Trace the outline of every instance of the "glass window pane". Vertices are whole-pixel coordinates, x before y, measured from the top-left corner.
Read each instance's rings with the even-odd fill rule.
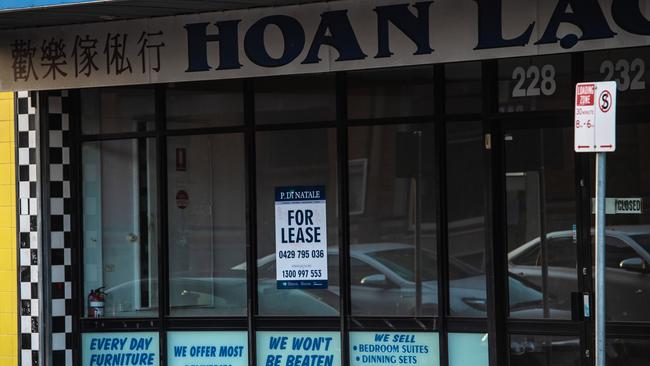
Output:
[[[285,77],[271,77],[256,79],[254,83],[255,95],[255,124],[289,123],[323,121],[332,121],[336,119],[336,108],[335,81],[334,74],[314,74]]]
[[[615,80],[618,86],[617,101],[617,106],[638,105],[647,105],[647,102],[650,97],[650,90],[645,86],[648,79],[646,68],[650,61],[650,50],[647,48],[633,48],[631,49],[599,51],[586,53],[584,57],[585,65],[585,76],[584,80],[591,81],[598,81]]]
[[[483,141],[482,122],[455,122],[447,124],[447,200],[449,264],[450,294],[450,315],[461,316],[486,317],[487,307],[485,265],[485,218],[486,214],[485,199],[485,192],[481,183],[485,181],[486,163],[484,157],[485,153]]]
[[[606,341],[607,342],[606,353],[608,365],[642,366],[646,366],[650,357],[650,339],[631,339],[608,337]]]
[[[170,312],[172,316],[245,316],[247,307],[245,259],[245,189],[243,136],[239,134],[180,136],[168,138],[167,150],[169,238]]]
[[[243,95],[242,82],[226,80],[224,81],[170,84],[166,91],[166,114],[166,125],[168,129],[200,128],[239,125],[243,124]]]
[[[432,115],[434,110],[433,89],[433,66],[420,66],[418,67],[350,72],[347,77],[348,95],[348,118],[353,119],[361,119],[395,117],[417,116]]]
[[[158,314],[157,267],[157,227],[158,223],[155,147],[153,139],[130,139],[87,143],[82,145],[83,195],[84,295],[92,292],[95,300],[105,299],[102,309],[99,301],[86,302],[86,317],[150,317]]]
[[[448,338],[449,360],[449,366],[488,366],[489,362],[489,353],[488,334],[449,333]]]
[[[312,316],[337,316],[339,307],[338,282],[339,267],[338,256],[337,173],[337,155],[336,132],[333,128],[274,132],[259,132],[256,136],[258,255],[258,273],[259,315]],[[325,186],[327,234],[327,264],[329,285],[327,289],[278,289],[276,281],[276,218],[275,197],[276,187],[303,187],[305,186]]]
[[[517,112],[568,109],[573,107],[574,89],[571,79],[571,59],[569,54],[505,59],[498,60],[499,106],[499,112]]]
[[[580,349],[580,342],[578,337],[554,336],[524,335],[511,335],[510,340],[510,366],[550,365],[557,366],[577,366],[581,364]]]
[[[436,222],[434,124],[418,124],[363,127],[354,127],[349,129],[350,223],[351,285],[353,315],[407,316],[420,315],[432,316],[437,314],[437,291]],[[418,281],[420,286],[421,302],[416,304]]]
[[[650,137],[650,124],[643,123],[621,124],[617,127],[617,151],[607,154],[606,189],[607,200],[606,239],[606,264],[607,308],[608,320],[637,322],[641,321],[650,322],[650,313],[647,308],[650,303],[650,205],[650,174],[647,167],[650,162],[650,147],[647,141]],[[590,166],[596,166],[592,157]],[[592,214],[592,231],[594,218]],[[589,182],[595,182],[593,177]]]
[[[153,88],[146,86],[136,87],[104,88],[81,89],[81,122],[83,134],[100,134],[149,131],[155,129],[155,97]]]
[[[568,128],[546,128],[507,131],[505,137],[507,240],[509,271],[509,294],[510,316],[516,318],[548,318],[571,319],[571,293],[578,290],[577,261],[577,246],[573,233],[576,216],[573,139],[573,130]]]
[[[482,110],[482,79],[481,62],[468,62],[466,63],[454,63],[445,65],[445,85],[446,113],[452,114],[461,113],[480,113]]]

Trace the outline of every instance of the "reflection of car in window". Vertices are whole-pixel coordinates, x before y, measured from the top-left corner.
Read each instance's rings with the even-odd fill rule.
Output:
[[[606,261],[607,311],[609,320],[650,320],[650,315],[647,311],[647,305],[650,301],[650,274],[648,268],[650,261],[650,226],[645,225],[637,226],[611,226],[606,229]],[[543,265],[547,264],[548,272],[547,280],[550,296],[554,297],[562,308],[570,309],[570,293],[577,290],[577,278],[576,257],[578,249],[571,230],[547,233],[545,242],[547,257],[546,264],[542,258],[541,242],[539,237],[527,242],[508,253],[509,271],[539,286],[542,284]]]
[[[415,311],[415,250],[412,245],[400,243],[371,243],[369,244],[355,244],[350,246],[351,286],[353,313],[357,315],[413,315]],[[486,276],[480,269],[454,258],[449,258],[449,270],[456,275],[449,285],[451,308],[467,316],[485,317],[487,313],[486,290]],[[511,275],[509,281],[512,292],[510,300],[513,310],[523,316],[538,317],[542,316],[542,295],[537,286],[517,276]],[[422,310],[425,315],[433,315],[438,304],[437,261],[435,252],[424,250],[420,253],[423,266],[421,276],[422,280]],[[329,290],[304,290],[318,296],[324,292],[339,294],[338,270],[338,248],[328,248],[328,261],[330,268]],[[261,281],[275,281],[275,253],[258,259],[258,276]],[[232,271],[246,271],[246,263],[232,267]],[[552,308],[551,311],[564,313],[566,311]]]

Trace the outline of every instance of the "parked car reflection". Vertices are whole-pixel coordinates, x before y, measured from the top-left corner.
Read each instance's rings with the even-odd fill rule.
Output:
[[[396,316],[406,314],[415,314],[415,275],[413,265],[416,253],[412,245],[400,243],[353,244],[350,249],[350,260],[355,269],[352,281],[352,305],[355,313],[364,316]],[[175,316],[245,316],[247,309],[246,284],[246,264],[242,263],[231,268],[230,275],[222,277],[179,277],[170,279],[169,302],[175,311]],[[328,261],[334,268],[330,273],[330,287],[326,290],[278,289],[275,279],[275,253],[258,259],[258,294],[267,300],[259,302],[260,312],[280,316],[299,316],[317,313],[323,316],[337,316],[339,303],[338,248],[328,248]],[[466,316],[486,317],[487,313],[486,278],[482,271],[457,259],[450,258],[449,267],[456,274],[449,284],[451,306]],[[511,308],[515,314],[524,317],[541,317],[543,309],[543,297],[537,285],[512,273],[509,278]],[[156,308],[136,308],[121,301],[129,298],[143,286],[157,286],[157,280],[127,282],[106,290],[106,316],[142,316],[148,313],[155,314]],[[422,249],[422,307],[424,315],[433,315],[438,307],[437,264],[435,253]],[[569,311],[560,308],[553,298],[547,300],[551,312],[556,315],[566,315]],[[150,303],[157,304],[157,299]]]
[[[171,279],[169,286],[170,305],[175,311],[174,316],[247,316],[246,276],[214,278],[210,277],[176,278]],[[261,295],[267,297],[267,301],[260,303],[260,311],[272,313],[279,316],[298,316],[312,314],[316,311],[324,316],[337,316],[338,296],[331,293],[316,293],[298,289],[278,290],[275,281],[265,281],[257,285]],[[143,285],[148,282],[153,286],[157,286],[157,281],[130,281],[106,290],[106,308],[105,317],[156,316],[157,307],[135,308],[130,304],[124,301],[136,288],[136,284]]]
[[[397,316],[407,314],[415,315],[415,293],[416,289],[414,268],[415,250],[412,245],[400,243],[351,244],[350,251],[350,259],[353,275],[351,279],[352,304],[355,309],[354,313],[363,316]],[[485,317],[487,313],[486,278],[482,270],[450,257],[450,271],[454,271],[456,279],[449,282],[451,307],[465,316]],[[509,278],[511,293],[510,302],[514,312],[523,317],[542,317],[543,296],[536,285],[511,274]],[[423,313],[430,316],[436,313],[438,297],[436,254],[428,250],[422,250],[420,254],[423,266],[421,274],[422,282],[422,305]],[[328,290],[305,290],[319,295],[328,291],[339,296],[338,269],[338,248],[328,248],[328,263],[330,263],[330,282]],[[264,281],[275,281],[275,253],[258,259],[258,277]],[[556,315],[568,316],[569,311],[555,306],[555,301],[550,299],[550,311]],[[231,270],[244,272],[247,264],[241,263]]]
[[[606,252],[607,320],[650,321],[650,314],[647,310],[647,306],[650,302],[650,273],[648,263],[650,263],[650,225],[616,226],[608,227],[605,232]],[[547,282],[550,294],[563,309],[570,309],[570,293],[577,290],[577,276],[576,261],[577,245],[572,231],[556,231],[546,235],[545,245],[547,246]],[[541,287],[543,280],[543,261],[540,238],[538,237],[511,251],[508,256],[509,271]]]

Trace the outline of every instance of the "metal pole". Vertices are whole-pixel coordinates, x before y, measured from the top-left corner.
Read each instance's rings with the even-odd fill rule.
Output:
[[[606,167],[606,153],[598,152],[596,155],[596,197],[595,209],[596,213],[595,233],[596,239],[595,243],[596,249],[596,260],[595,264],[596,282],[596,291],[595,295],[596,303],[595,321],[596,333],[595,339],[596,347],[596,366],[605,366],[606,362],[605,357],[605,328],[606,316],[605,267],[605,213]]]
[[[422,131],[414,131],[417,141],[417,171],[416,175],[415,220],[415,284],[416,288],[415,301],[415,316],[421,316],[422,298],[422,278],[421,274],[422,270],[421,246],[421,232],[422,210],[421,204],[422,192],[421,184],[422,182],[422,170],[423,166],[422,161]]]

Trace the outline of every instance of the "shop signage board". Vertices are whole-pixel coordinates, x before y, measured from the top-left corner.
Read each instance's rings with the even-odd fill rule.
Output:
[[[83,366],[120,365],[159,366],[159,336],[157,332],[137,332],[131,331],[120,333],[86,333],[82,334],[82,352]]]
[[[350,366],[377,365],[403,365],[426,366],[439,366],[439,347],[438,334],[431,332],[351,332],[349,341],[350,345]]]
[[[275,191],[275,227],[276,249],[276,277],[278,289],[286,289],[307,288],[324,289],[328,287],[327,249],[327,224],[325,186],[296,186],[294,187],[278,187]]]
[[[580,153],[587,152],[612,152],[616,150],[616,100],[617,86],[615,81],[602,82],[580,83],[576,85],[575,104],[575,123],[574,128],[575,134],[574,145],[575,151]]]
[[[297,332],[271,331],[259,331],[256,333],[257,355],[257,365],[260,366],[339,366],[341,365],[341,349],[340,332],[309,332],[305,331]]]
[[[233,366],[248,366],[248,339],[247,332],[238,331],[186,332],[167,332],[167,365],[174,366],[212,365]]]
[[[73,25],[0,31],[0,90],[35,90],[143,84],[326,72],[552,54],[650,45],[647,15],[650,11],[650,2],[619,0],[588,0],[576,2],[537,0],[433,1],[380,0],[343,0],[277,7],[272,7]]]

